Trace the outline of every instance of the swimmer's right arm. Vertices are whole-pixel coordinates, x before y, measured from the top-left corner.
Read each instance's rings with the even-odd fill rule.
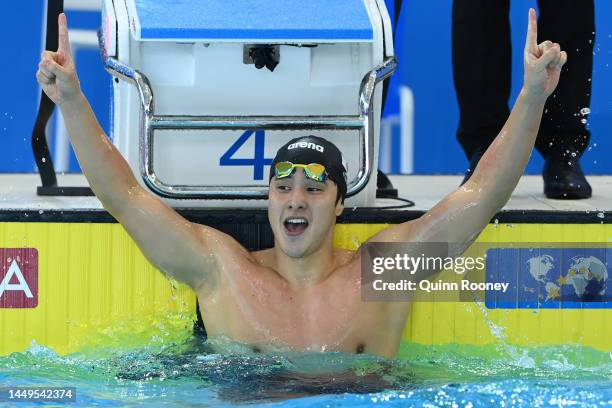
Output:
[[[46,51],[42,53],[37,74],[37,79],[46,95],[60,108],[74,149],[83,171],[97,197],[106,201],[119,199],[118,189],[132,185],[132,174],[127,164],[116,150],[99,124],[87,100],[81,90],[74,61],[71,52],[65,15],[61,14],[58,19],[59,43],[57,52]]]
[[[241,253],[244,249],[228,235],[208,227],[189,222],[158,198],[141,187],[121,154],[110,141],[99,124],[87,100],[81,91],[70,49],[66,19],[62,13],[59,18],[59,46],[57,52],[44,51],[42,55],[37,78],[43,90],[61,110],[71,142],[83,171],[93,191],[111,215],[119,221],[135,241],[149,261],[167,275],[182,281],[197,290],[205,285],[212,287],[217,280],[219,265],[218,253],[222,246]]]

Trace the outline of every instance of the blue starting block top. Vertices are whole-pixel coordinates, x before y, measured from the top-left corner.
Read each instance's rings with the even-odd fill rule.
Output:
[[[173,0],[127,0],[136,12],[136,37],[141,40],[249,40],[256,42],[269,41],[308,41],[319,42],[350,41],[367,42],[373,40],[373,27],[364,0]]]

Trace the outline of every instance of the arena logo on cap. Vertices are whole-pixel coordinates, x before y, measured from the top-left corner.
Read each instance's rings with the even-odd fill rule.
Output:
[[[297,142],[289,145],[287,149],[290,150],[297,148],[307,148],[319,151],[320,152],[324,152],[324,147],[315,143],[311,142]]]
[[[38,251],[34,248],[0,248],[0,308],[33,308],[37,307],[38,301]]]

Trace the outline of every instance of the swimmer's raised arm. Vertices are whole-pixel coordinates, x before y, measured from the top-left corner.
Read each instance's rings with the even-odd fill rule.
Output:
[[[467,249],[497,212],[506,204],[518,182],[528,161],[534,146],[546,100],[556,87],[559,79],[561,68],[566,62],[567,56],[558,44],[547,41],[537,44],[537,21],[534,9],[530,9],[528,30],[524,54],[524,84],[510,115],[502,130],[482,157],[471,178],[461,187],[450,194],[419,219],[387,229],[373,238],[378,241],[411,242],[444,242],[460,244],[462,250]]]
[[[81,89],[69,43],[67,24],[65,14],[60,14],[58,21],[58,28],[59,36],[57,52],[43,51],[37,74],[37,80],[48,97],[59,107],[62,112],[71,142],[83,171],[97,197],[109,201],[117,198],[119,188],[132,184],[132,174],[125,162],[104,133]]]
[[[59,17],[59,44],[57,52],[43,51],[37,77],[42,89],[61,110],[71,142],[83,171],[93,191],[105,207],[125,228],[151,263],[167,274],[190,285],[193,289],[214,285],[217,279],[220,246],[243,254],[243,248],[230,237],[217,230],[187,221],[161,200],[141,187],[134,176],[129,165],[104,133],[80,87],[70,48],[66,18],[63,13]]]

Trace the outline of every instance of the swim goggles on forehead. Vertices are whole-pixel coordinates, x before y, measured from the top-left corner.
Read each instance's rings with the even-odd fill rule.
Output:
[[[317,181],[322,182],[326,181],[327,175],[326,168],[322,165],[317,163],[305,164],[295,164],[291,162],[285,161],[276,164],[274,168],[275,172],[275,178],[280,179],[285,178],[291,176],[295,171],[297,167],[302,168],[307,178]]]

